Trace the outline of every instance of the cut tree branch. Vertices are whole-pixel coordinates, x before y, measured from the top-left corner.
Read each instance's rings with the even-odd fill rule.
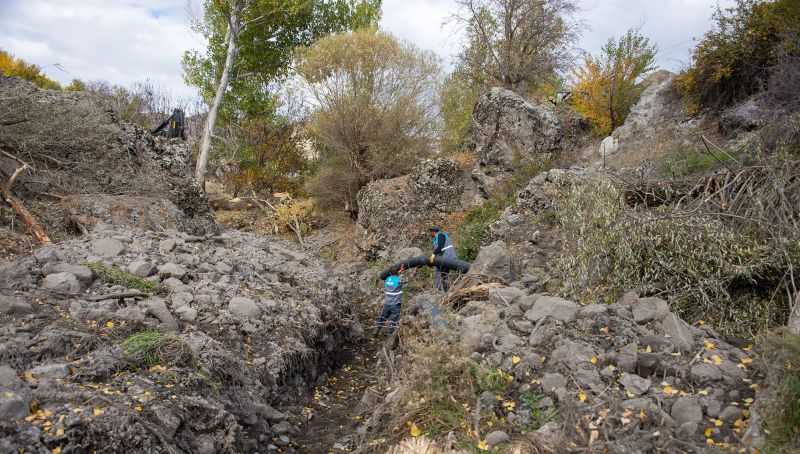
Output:
[[[0,152],[21,164],[12,174],[5,185],[0,186],[0,193],[4,201],[9,204],[14,211],[28,227],[36,238],[41,244],[52,244],[51,240],[39,222],[23,205],[12,193],[12,186],[16,179],[21,173],[30,168],[28,164],[22,161],[18,158],[0,149]]]

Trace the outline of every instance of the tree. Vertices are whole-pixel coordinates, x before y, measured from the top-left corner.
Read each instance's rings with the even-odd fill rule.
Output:
[[[629,29],[625,35],[618,40],[613,37],[603,46],[600,56],[585,55],[583,65],[573,70],[572,82],[573,106],[576,110],[588,118],[597,132],[604,135],[611,133],[615,128],[623,123],[629,112],[631,106],[637,102],[643,90],[642,78],[656,67],[653,65],[657,47],[650,44],[649,39],[639,35],[638,30]]]
[[[210,105],[201,140],[195,175],[197,181],[203,188],[213,136],[223,102],[228,106],[228,116],[233,117],[237,115],[268,116],[274,111],[277,101],[269,86],[286,73],[293,49],[297,46],[310,44],[320,37],[332,32],[371,25],[379,19],[381,0],[205,0],[204,18],[195,22],[194,27],[210,41],[205,55],[188,51],[183,58],[184,77],[187,82],[200,88],[201,95]]]
[[[16,58],[14,55],[0,49],[0,74],[7,76],[15,76],[32,82],[42,88],[60,90],[61,88],[60,84],[44,75],[38,65],[28,63],[22,59]]]
[[[360,185],[375,179],[396,176],[408,170],[431,151],[438,131],[437,108],[440,67],[438,59],[433,53],[419,50],[409,43],[399,41],[391,35],[373,28],[330,35],[299,54],[297,69],[318,108],[310,116],[310,130],[326,154],[327,163],[348,163],[348,167],[340,170],[354,175]],[[342,187],[352,188],[350,182]]]
[[[441,147],[443,152],[450,154],[467,151],[472,127],[472,112],[481,92],[480,86],[472,81],[466,70],[462,67],[457,67],[452,73],[448,75],[443,84],[440,96],[440,106],[443,123],[443,127],[441,139]]]
[[[570,20],[571,15],[577,10],[573,0],[456,0],[460,10],[450,19],[466,27],[468,44],[459,57],[462,63],[475,72],[475,78],[520,92],[530,89],[542,78],[567,67],[572,59],[572,48],[579,36],[578,23]]]

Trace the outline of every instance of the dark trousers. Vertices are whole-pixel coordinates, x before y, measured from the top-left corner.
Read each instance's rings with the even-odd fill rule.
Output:
[[[383,327],[387,320],[392,320],[389,324],[389,334],[392,334],[395,330],[397,328],[400,314],[400,304],[388,305],[384,304],[382,312],[378,320],[377,327],[375,333],[377,335]]]
[[[448,272],[442,270],[438,267],[434,267],[434,287],[439,290],[445,292],[449,291]]]

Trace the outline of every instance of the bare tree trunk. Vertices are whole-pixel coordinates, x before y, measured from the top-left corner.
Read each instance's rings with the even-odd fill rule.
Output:
[[[217,119],[220,106],[225,93],[230,82],[233,63],[237,49],[237,40],[239,32],[241,2],[236,2],[232,9],[226,34],[227,48],[226,58],[222,73],[220,77],[214,99],[210,107],[201,139],[200,149],[196,167],[195,178],[201,188],[205,191],[205,179],[211,147],[211,141]]]
[[[800,292],[796,292],[794,300],[792,303],[792,308],[789,317],[787,325],[789,332],[793,334],[800,334]]]

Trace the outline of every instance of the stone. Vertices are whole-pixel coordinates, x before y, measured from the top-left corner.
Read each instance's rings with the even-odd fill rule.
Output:
[[[565,340],[560,343],[558,347],[553,350],[551,354],[551,360],[557,362],[563,362],[571,366],[588,363],[592,357],[596,357],[596,354],[591,346],[585,345],[571,341]]]
[[[45,277],[43,284],[44,288],[53,291],[73,294],[80,293],[84,290],[84,286],[75,275],[65,272],[51,274]]]
[[[130,322],[137,323],[141,323],[144,321],[146,316],[144,311],[138,307],[134,306],[128,306],[130,307],[121,308],[115,312],[114,317],[123,320]]]
[[[640,353],[637,360],[636,371],[637,374],[642,377],[648,377],[653,375],[659,367],[660,363],[660,358],[658,354],[644,352],[646,353]]]
[[[161,241],[160,240],[159,247],[158,246],[159,251],[169,253],[167,252],[172,252],[176,247],[176,240],[171,238],[168,238]]]
[[[119,240],[112,238],[104,238],[93,241],[91,246],[94,253],[100,256],[107,257],[116,257],[122,254],[125,250],[124,244]]]
[[[725,134],[729,134],[738,130],[750,131],[761,127],[767,114],[767,109],[761,97],[755,96],[745,100],[726,109],[720,114],[719,121],[720,130]]]
[[[489,302],[495,306],[505,306],[514,304],[527,294],[523,291],[514,287],[503,287],[501,288],[489,289]]]
[[[167,307],[163,299],[157,298],[150,298],[142,302],[142,305],[147,308],[149,313],[151,314],[161,322],[165,329],[172,331],[178,331],[178,325],[177,321]]]
[[[178,318],[183,321],[190,322],[195,321],[197,317],[197,310],[189,306],[181,306],[176,309],[175,313]]]
[[[262,312],[261,308],[252,299],[245,297],[233,297],[229,302],[229,308],[233,313],[251,318],[259,318]]]
[[[616,138],[612,136],[608,136],[602,140],[598,148],[598,152],[601,158],[605,158],[616,153],[619,149],[619,142]]]
[[[678,429],[678,433],[682,439],[690,439],[696,432],[699,424],[691,421],[688,421],[681,424]]]
[[[33,306],[25,301],[6,295],[0,294],[0,315],[22,315],[34,312]]]
[[[180,307],[189,305],[194,299],[194,294],[187,292],[178,292],[171,296],[172,305],[172,309],[175,310]]]
[[[652,384],[651,380],[646,379],[634,374],[626,373],[620,377],[619,380],[627,392],[628,390],[636,396],[640,396],[644,394],[648,391]]]
[[[710,381],[717,381],[722,379],[722,373],[720,369],[712,364],[700,363],[692,366],[689,375],[694,382],[703,383]]]
[[[127,272],[135,276],[146,278],[152,276],[157,270],[156,266],[152,263],[147,261],[142,260],[138,260],[130,263],[127,267]]]
[[[673,353],[674,347],[668,339],[664,337],[652,335],[640,337],[639,342],[643,351],[649,350],[654,353]]]
[[[26,372],[35,377],[60,378],[65,378],[71,375],[70,366],[66,363],[55,363],[51,364],[46,364],[35,367]]]
[[[487,351],[492,347],[494,338],[492,334],[492,326],[487,324],[482,314],[478,314],[462,319],[460,332],[461,336],[461,342],[466,351],[470,353],[475,352],[482,353]]]
[[[161,277],[166,279],[170,278],[174,278],[178,280],[183,281],[187,276],[187,272],[185,268],[175,263],[170,262],[165,264],[158,267],[158,270]]]
[[[395,263],[398,262],[422,255],[423,255],[423,251],[416,247],[407,247],[399,250],[393,254],[393,260]]]
[[[0,258],[0,288],[10,288],[33,282],[33,277],[28,268],[20,263],[14,262],[9,262]]]
[[[685,353],[691,351],[694,344],[694,338],[690,328],[680,317],[673,313],[669,313],[665,317],[662,323],[662,327],[665,335],[668,335],[670,340],[680,351]]]
[[[568,323],[574,320],[579,309],[576,303],[561,298],[550,296],[542,296],[537,299],[532,308],[525,313],[526,318],[534,322],[538,322],[542,317],[549,316],[561,321]]]
[[[638,294],[634,291],[626,292],[618,302],[621,306],[631,307],[638,302],[639,298]]]
[[[545,373],[540,380],[541,386],[544,391],[549,393],[558,388],[565,387],[567,384],[567,379],[562,374],[558,373]]]
[[[540,294],[532,294],[528,295],[525,295],[520,298],[518,303],[521,310],[525,312],[531,309],[535,303],[542,295]]]
[[[223,275],[231,274],[234,270],[232,266],[224,262],[220,262],[215,265],[215,267],[216,271]]]
[[[510,282],[514,280],[514,271],[510,253],[503,241],[496,241],[479,249],[477,256],[470,268],[468,275],[477,275],[495,277]]]
[[[490,448],[492,448],[500,444],[508,442],[510,439],[509,435],[503,431],[493,431],[485,436],[485,440],[486,440]]]
[[[16,370],[8,366],[0,365],[0,386],[4,386],[13,389],[19,389],[23,388],[24,384],[17,374]]]
[[[30,400],[28,393],[24,393],[19,390],[10,390],[0,385],[0,421],[11,423],[15,420],[19,420],[27,417],[29,413]]]
[[[607,313],[608,309],[608,306],[601,304],[593,303],[580,308],[579,317],[584,318],[593,318],[601,316]]]
[[[52,274],[63,272],[69,273],[75,275],[84,286],[90,286],[93,281],[93,272],[86,266],[81,266],[64,263],[58,263],[48,262],[42,268],[42,274],[46,276]]]
[[[634,373],[638,362],[638,347],[637,343],[631,343],[621,348],[615,355],[615,361],[617,365],[623,372],[630,373]]]
[[[574,372],[575,380],[584,388],[589,388],[595,392],[600,392],[603,388],[603,383],[599,373],[596,369],[592,368],[593,369],[580,369]]]
[[[699,425],[703,420],[703,414],[701,405],[695,397],[680,397],[674,403],[670,412],[670,415],[678,425],[688,422],[692,422]]]
[[[732,422],[742,418],[742,410],[735,406],[730,405],[724,408],[719,414],[719,419],[725,422]]]
[[[633,305],[632,310],[634,321],[639,324],[643,324],[655,320],[662,320],[669,312],[669,306],[666,301],[655,297],[650,297],[646,298],[639,298],[637,302]]]

